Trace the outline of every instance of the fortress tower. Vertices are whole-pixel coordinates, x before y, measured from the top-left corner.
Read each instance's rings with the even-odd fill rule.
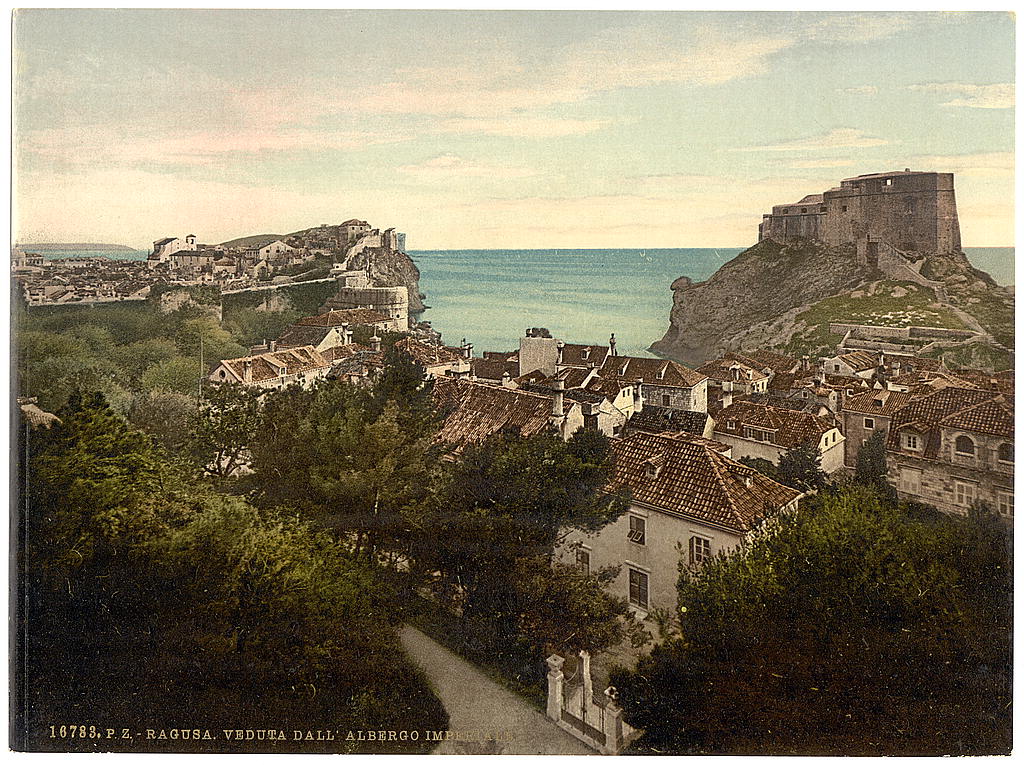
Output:
[[[908,169],[901,172],[867,174],[843,180],[840,185],[821,194],[808,195],[796,203],[773,206],[771,214],[765,214],[759,228],[759,240],[770,239],[786,245],[800,239],[813,239],[833,246],[848,243],[882,242],[899,251],[934,253],[960,251],[961,244],[952,173],[915,172]]]

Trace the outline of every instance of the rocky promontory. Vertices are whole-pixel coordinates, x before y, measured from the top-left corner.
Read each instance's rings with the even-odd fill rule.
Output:
[[[875,275],[870,268],[857,262],[854,247],[831,248],[809,242],[785,246],[766,239],[741,253],[723,266],[708,281],[695,283],[686,277],[680,277],[671,286],[674,295],[669,328],[664,337],[651,346],[651,350],[690,365],[698,365],[732,347],[732,339],[759,322],[776,320],[790,310],[857,287]]]
[[[969,330],[978,333],[969,346],[939,350],[967,365],[1005,367],[1013,355],[1013,290],[997,286],[989,275],[972,267],[963,252],[940,254],[914,254],[912,260],[894,256],[869,263],[858,256],[855,244],[831,246],[809,239],[783,245],[767,238],[730,260],[706,281],[697,283],[684,276],[672,283],[673,299],[669,327],[663,338],[651,345],[651,351],[696,366],[729,350],[759,347],[812,355],[833,347],[842,339],[829,333],[830,322],[843,322],[889,326],[935,326]]]

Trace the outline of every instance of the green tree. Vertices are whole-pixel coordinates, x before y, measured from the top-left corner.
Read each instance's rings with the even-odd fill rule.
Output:
[[[233,475],[244,462],[250,446],[255,438],[263,421],[259,391],[237,384],[207,385],[204,390],[204,400],[190,420],[192,432],[192,451],[202,468],[211,475],[223,478]],[[288,460],[288,454],[279,453],[277,459]]]
[[[826,475],[821,468],[821,455],[816,445],[809,443],[790,448],[780,456],[774,479],[787,486],[806,492],[815,492],[823,489],[828,480]]]
[[[551,575],[555,549],[567,529],[595,530],[620,517],[627,504],[620,498],[606,497],[601,490],[608,480],[608,440],[595,431],[580,431],[566,443],[555,432],[527,438],[501,433],[479,446],[467,448],[459,461],[453,465],[438,495],[433,520],[425,525],[431,531],[421,539],[415,556],[443,574],[450,590],[460,593],[463,612],[483,643],[501,653],[513,645],[529,594],[510,573],[525,561],[546,561],[543,571]]]
[[[897,495],[887,479],[888,470],[886,456],[886,445],[887,431],[878,430],[869,437],[861,447],[857,455],[855,475],[855,481],[864,486],[871,487],[880,492],[882,496],[894,501]]]
[[[197,393],[202,371],[199,362],[198,358],[176,356],[170,359],[159,362],[147,368],[139,380],[139,388],[145,392],[157,391],[170,392],[186,395]]]
[[[815,497],[816,508],[780,518],[743,548],[679,579],[682,637],[658,647],[633,670],[612,673],[628,722],[645,730],[640,747],[663,752],[846,754],[956,754],[1005,752],[1010,748],[1009,684],[1010,586],[1007,530],[998,523],[941,516],[917,518],[885,502],[869,489],[854,488]]]
[[[148,394],[134,396],[128,414],[129,421],[140,430],[151,435],[168,455],[177,455],[186,452],[191,441],[190,419],[196,411],[197,403],[195,398],[183,394],[158,391],[152,391]]]

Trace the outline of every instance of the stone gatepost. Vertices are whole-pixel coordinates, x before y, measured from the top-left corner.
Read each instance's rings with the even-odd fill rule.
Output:
[[[549,667],[548,678],[547,716],[557,722],[561,721],[562,699],[564,675],[561,670],[564,663],[564,658],[554,653],[546,661]]]
[[[604,726],[605,744],[602,749],[602,753],[613,755],[618,755],[623,745],[623,735],[622,710],[617,703],[618,693],[614,687],[610,686],[604,692],[608,700],[605,709],[605,722]]]
[[[581,661],[581,672],[583,683],[583,715],[585,719],[587,709],[592,704],[593,692],[593,687],[591,675],[591,657],[588,651],[582,650],[579,653]]]

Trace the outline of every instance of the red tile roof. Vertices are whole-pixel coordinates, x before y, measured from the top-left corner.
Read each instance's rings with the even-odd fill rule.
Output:
[[[221,361],[240,380],[244,380],[245,361],[252,362],[251,382],[259,382],[282,376],[282,369],[285,376],[293,375],[312,370],[329,367],[329,364],[320,353],[310,345]]]
[[[519,370],[519,365],[518,361],[508,361],[496,358],[479,358],[475,357],[470,360],[472,373],[479,378],[485,380],[500,381],[505,373],[509,374],[510,379],[517,378]]]
[[[409,355],[418,363],[424,366],[431,366],[439,364],[449,364],[458,363],[463,358],[459,352],[442,345],[434,345],[411,337],[407,337],[395,343],[395,347]]]
[[[511,430],[523,436],[535,435],[548,428],[552,411],[551,398],[528,392],[462,379],[444,377],[434,382],[433,399],[435,407],[446,414],[437,436],[438,441],[461,447],[471,443],[480,443],[502,430]]]
[[[799,497],[801,492],[777,483],[760,473],[722,455],[718,449],[692,439],[658,434],[637,433],[612,444],[614,459],[613,477],[606,486],[608,493],[629,489],[633,500],[656,508],[668,514],[710,522],[741,533],[751,530],[758,519],[781,508]]]
[[[1010,438],[1014,436],[1014,396],[996,392],[948,387],[934,393],[917,398],[905,406],[896,413],[889,431],[888,446],[892,449],[901,449],[899,432],[906,430],[926,434],[924,457],[937,457],[939,447],[939,428],[948,428]]]
[[[769,406],[746,401],[737,401],[722,410],[716,418],[715,433],[742,436],[745,425],[772,432],[772,444],[786,448],[790,448],[809,443],[817,446],[822,435],[835,426],[829,419],[805,412],[786,408]],[[728,422],[734,422],[738,426],[733,430],[728,429]]]
[[[866,414],[874,414],[884,416],[891,416],[911,401],[911,395],[905,392],[885,390],[874,390],[847,398],[843,405],[843,411],[848,411]]]
[[[674,361],[654,358],[645,358],[625,356],[609,356],[598,373],[603,378],[632,383],[642,379],[645,384],[692,388],[708,376]]]
[[[750,364],[730,357],[736,354],[726,354],[724,357],[710,361],[699,367],[697,371],[717,381],[733,381],[738,380],[748,382],[754,382],[762,380],[768,376],[760,370],[760,365],[755,362]]]
[[[585,367],[592,366],[601,366],[608,356],[610,350],[609,346],[574,344],[566,343],[561,346],[561,351],[558,365],[565,366]]]

